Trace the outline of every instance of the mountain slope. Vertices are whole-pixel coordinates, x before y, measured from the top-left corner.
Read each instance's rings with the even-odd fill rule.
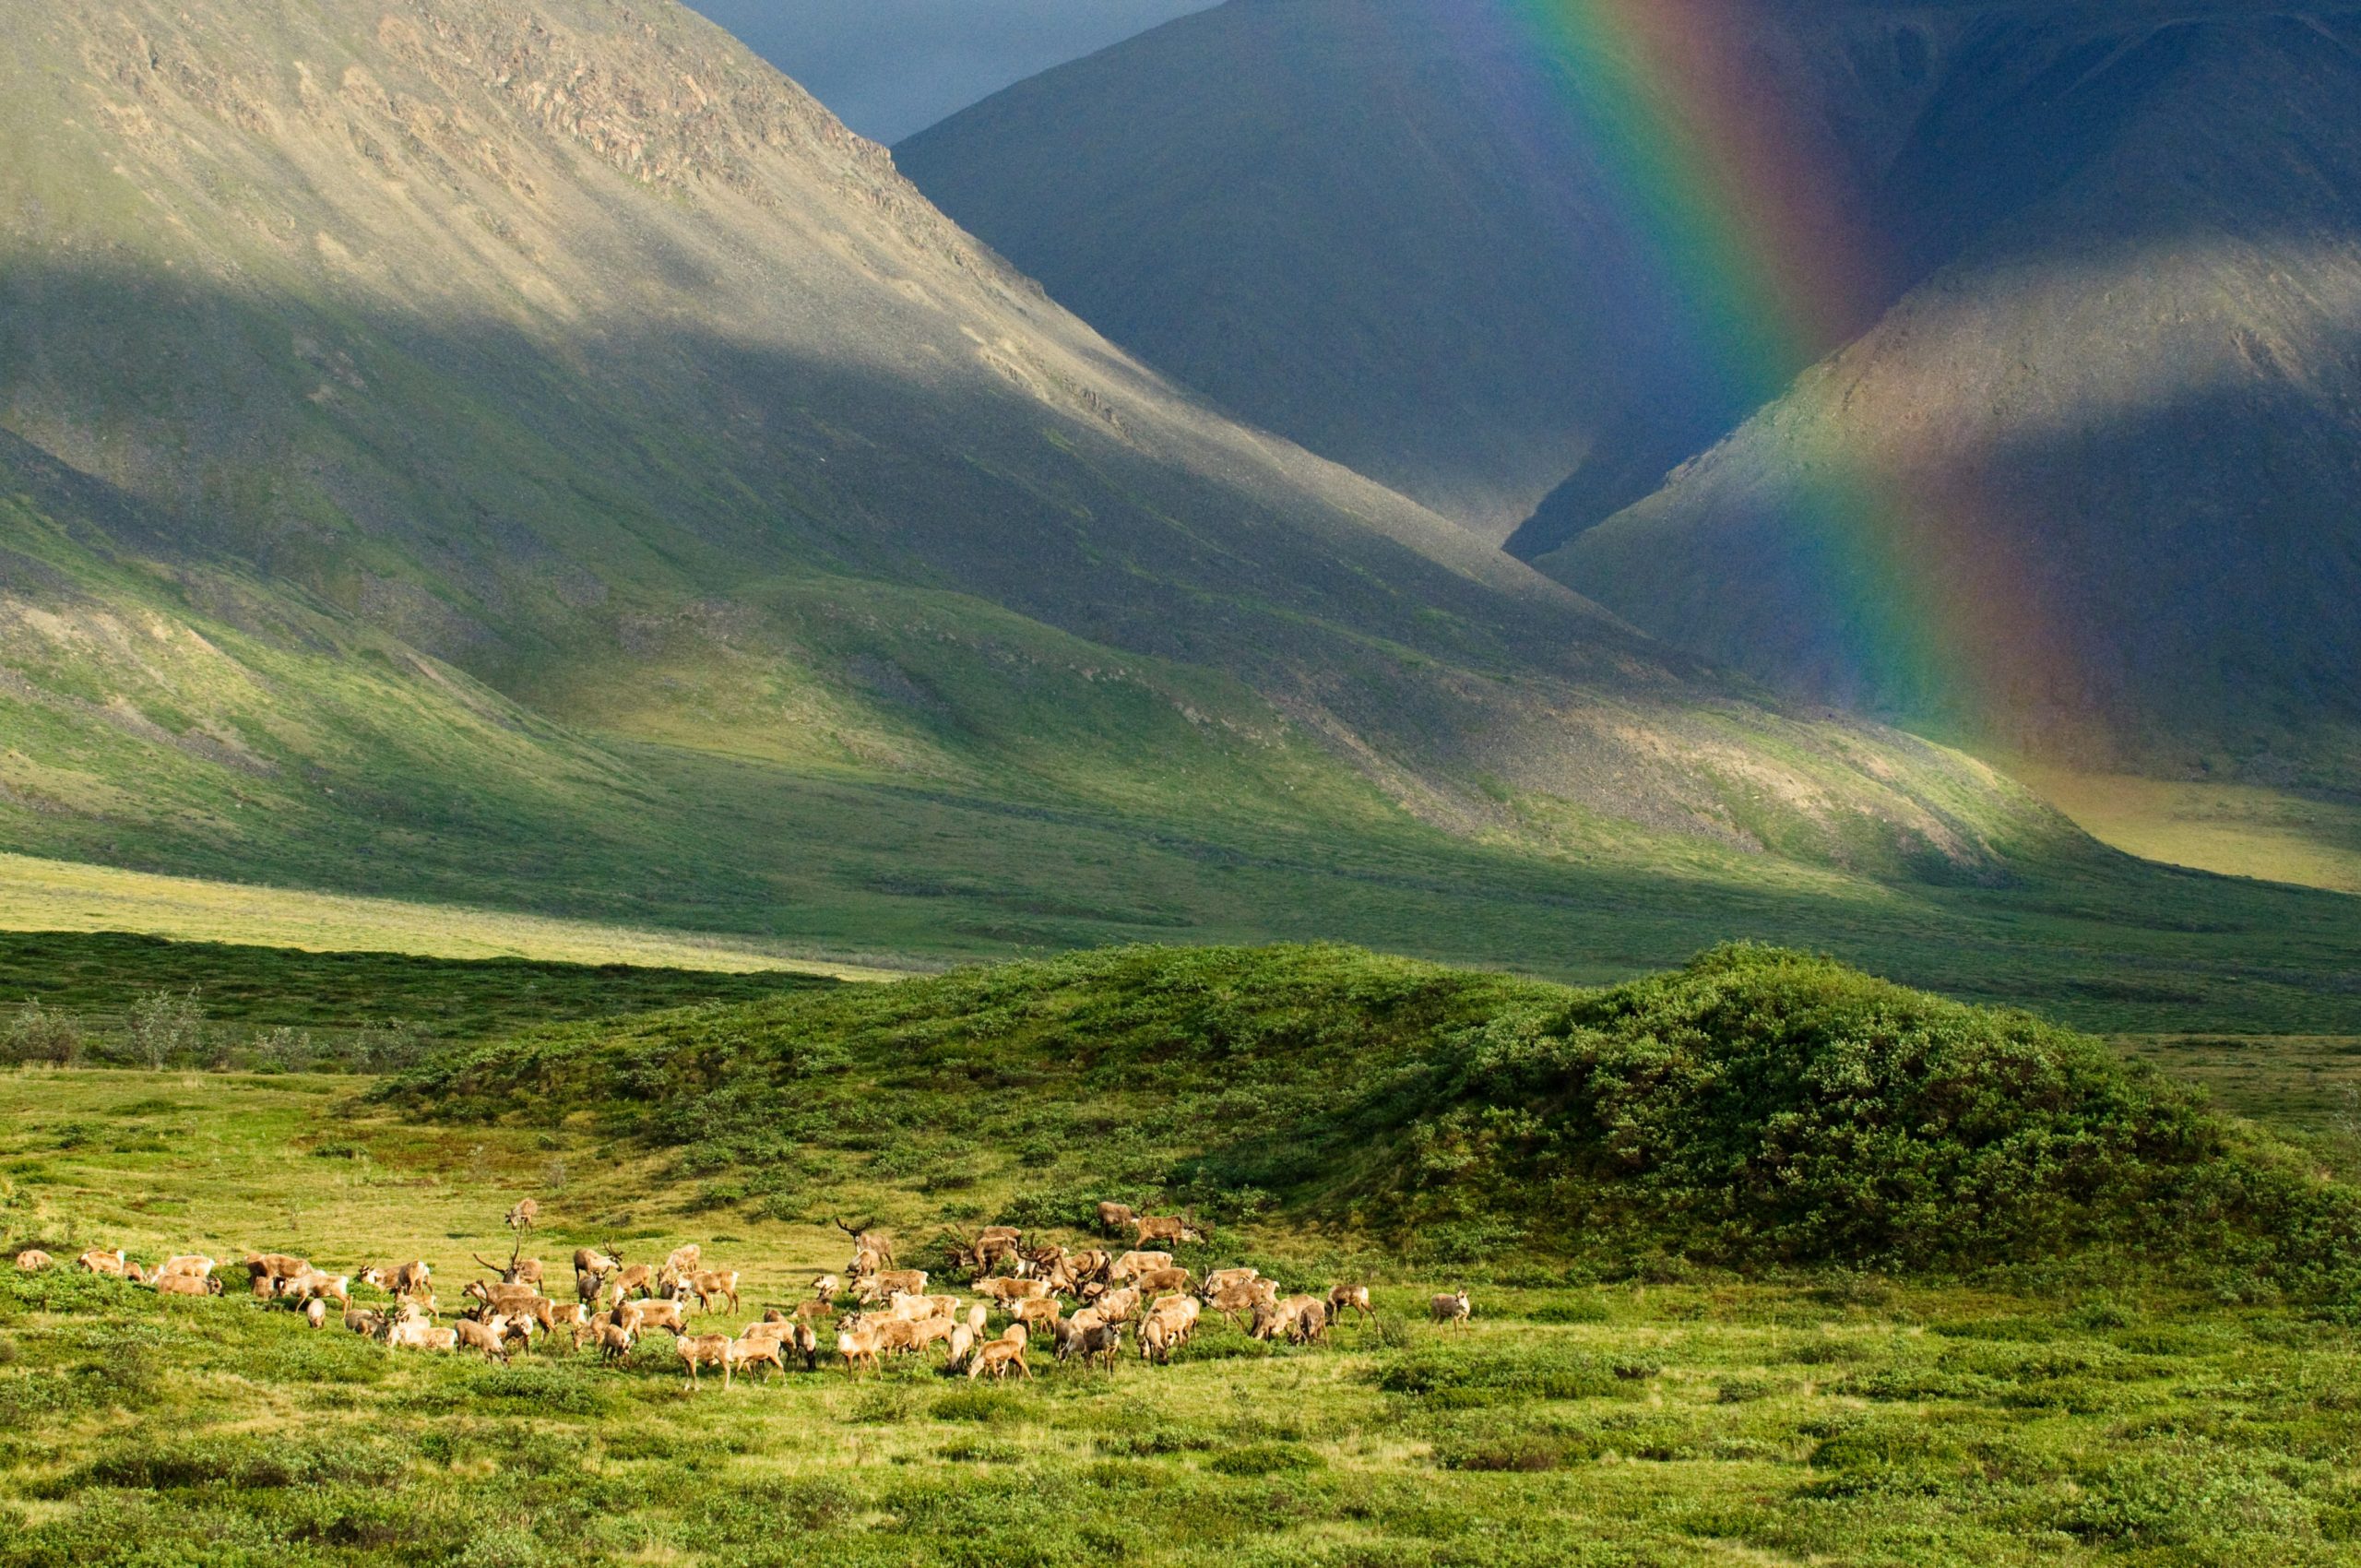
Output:
[[[1429,0],[1235,0],[979,104],[897,150],[919,184],[1114,337],[1228,404],[1442,508],[1645,628],[1800,695],[2082,765],[2215,773],[2236,762],[2256,782],[2349,788],[2357,670],[2349,472],[2355,172],[2352,6],[2294,15],[2260,0],[2076,0],[2062,6],[1686,0],[1652,7],[1446,6]],[[1666,477],[1797,386],[1728,446]]]
[[[677,9],[588,0],[275,0],[10,14],[0,71],[0,310],[1,819],[18,848],[172,870],[941,952],[1334,919],[1370,937],[1475,929],[1456,915],[1507,867],[1539,889],[1568,858],[1845,886],[1851,875],[1995,880],[2011,856],[2071,839],[1987,768],[1907,738],[1769,707],[1397,494],[1217,414],[1123,356],[929,208],[884,157],[715,30]]]
[[[1494,541],[1507,537],[1569,475],[1602,506],[1643,495],[1670,466],[1753,406],[1668,278],[1688,261],[1631,184],[1635,116],[1600,86],[1634,67],[1627,40],[1556,38],[1511,6],[1406,0],[1236,0],[1019,85],[899,145],[896,161],[931,198],[1119,342],[1246,416],[1420,499]],[[1804,232],[1858,297],[1817,327],[1787,373],[1867,323],[1896,285],[1861,243],[1880,176],[1957,22],[1919,8],[1684,3],[1687,62],[1760,119],[1778,160],[1814,172]]]
[[[1649,626],[1796,691],[2063,759],[2347,788],[2361,732],[2361,517],[2352,505],[2361,434],[2361,137],[2348,108],[2361,86],[2361,26],[2349,17],[2176,25],[2150,41],[2156,64],[2106,136],[2078,150],[2062,181],[1987,233],[1852,345],[1643,503],[1541,559],[1542,566]]]

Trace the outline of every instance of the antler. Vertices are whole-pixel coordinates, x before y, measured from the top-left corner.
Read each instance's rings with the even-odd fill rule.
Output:
[[[479,1253],[471,1253],[477,1262],[483,1267],[505,1277],[504,1272],[500,1266],[484,1258]]]
[[[874,1225],[874,1218],[863,1220],[858,1228],[847,1225],[841,1218],[832,1217],[832,1221],[839,1229],[858,1240]]]

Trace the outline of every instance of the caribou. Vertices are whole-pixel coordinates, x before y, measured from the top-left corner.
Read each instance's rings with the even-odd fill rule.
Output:
[[[1151,1241],[1179,1244],[1203,1241],[1206,1238],[1192,1218],[1139,1215],[1133,1219],[1138,1247],[1145,1247]]]

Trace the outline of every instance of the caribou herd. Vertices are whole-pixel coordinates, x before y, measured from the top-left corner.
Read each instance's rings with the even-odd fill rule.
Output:
[[[369,1265],[336,1275],[291,1254],[251,1252],[236,1265],[190,1253],[145,1268],[118,1251],[85,1250],[73,1266],[175,1296],[216,1296],[242,1266],[253,1300],[299,1313],[315,1329],[331,1321],[393,1348],[474,1354],[500,1364],[536,1343],[620,1362],[651,1332],[670,1336],[689,1390],[717,1370],[726,1389],[737,1374],[785,1374],[791,1361],[814,1372],[831,1348],[850,1378],[879,1370],[887,1359],[941,1352],[943,1373],[973,1379],[1034,1376],[1033,1353],[1112,1374],[1128,1335],[1143,1363],[1167,1365],[1209,1314],[1257,1340],[1316,1346],[1347,1318],[1361,1325],[1376,1319],[1367,1285],[1337,1282],[1323,1295],[1290,1293],[1250,1265],[1192,1273],[1168,1249],[1206,1240],[1192,1218],[1139,1214],[1116,1202],[1097,1206],[1100,1232],[1132,1237],[1125,1251],[1033,1241],[1017,1226],[988,1226],[971,1237],[944,1232],[941,1250],[972,1298],[935,1289],[929,1270],[900,1266],[892,1238],[870,1222],[834,1222],[852,1240],[852,1255],[840,1273],[820,1274],[799,1301],[766,1305],[761,1319],[733,1333],[695,1331],[717,1310],[742,1316],[740,1272],[708,1265],[698,1244],[682,1245],[658,1262],[630,1262],[615,1245],[575,1249],[571,1301],[548,1292],[549,1266],[522,1253],[540,1206],[527,1198],[505,1216],[518,1239],[505,1265],[474,1253],[485,1275],[463,1286],[445,1324],[432,1265],[422,1260]],[[1432,1296],[1430,1312],[1435,1324],[1466,1328],[1473,1312],[1466,1290]],[[16,1256],[18,1270],[32,1274],[56,1265],[51,1253],[30,1247]],[[383,1304],[355,1304],[356,1285],[382,1294]]]

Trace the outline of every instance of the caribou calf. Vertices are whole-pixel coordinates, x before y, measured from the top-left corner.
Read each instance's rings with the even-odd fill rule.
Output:
[[[243,1265],[248,1271],[250,1279],[260,1280],[283,1278],[313,1272],[309,1260],[287,1254],[249,1253],[243,1260]]]
[[[695,1271],[688,1276],[685,1283],[697,1298],[700,1311],[710,1312],[716,1301],[726,1300],[730,1310],[733,1314],[740,1310],[739,1288],[740,1275],[738,1270]]]
[[[685,1334],[685,1321],[679,1303],[672,1301],[645,1300],[623,1303],[615,1310],[615,1320],[636,1336],[650,1328],[658,1328],[678,1336]]]
[[[763,1366],[774,1368],[783,1376],[787,1371],[780,1342],[773,1337],[749,1334],[729,1341],[725,1352],[725,1383],[731,1372]]]
[[[881,1333],[876,1326],[860,1323],[857,1320],[848,1320],[839,1327],[836,1347],[845,1364],[848,1379],[852,1378],[860,1368],[865,1366],[873,1371],[880,1367]]]
[[[1464,1287],[1453,1293],[1433,1295],[1430,1301],[1431,1315],[1436,1323],[1468,1327],[1472,1317],[1472,1305],[1468,1292]]]
[[[413,1348],[448,1354],[455,1351],[458,1344],[458,1335],[455,1327],[437,1327],[421,1319],[389,1320],[383,1330],[383,1339],[389,1348]]]
[[[323,1298],[337,1301],[339,1310],[350,1306],[350,1277],[331,1277],[321,1271],[314,1270],[281,1278],[277,1283],[278,1294],[291,1301],[299,1309],[315,1299]]]
[[[1126,1253],[1115,1260],[1106,1272],[1106,1278],[1111,1283],[1120,1282],[1145,1272],[1171,1267],[1173,1261],[1170,1253],[1134,1250]]]
[[[1134,1217],[1133,1222],[1138,1245],[1144,1247],[1151,1241],[1176,1244],[1201,1241],[1205,1239],[1202,1230],[1190,1219],[1180,1217],[1159,1217],[1143,1215]]]
[[[740,1336],[741,1342],[765,1341],[778,1347],[783,1353],[791,1353],[803,1358],[807,1371],[817,1370],[818,1336],[808,1324],[777,1315],[748,1326]]]
[[[870,1275],[861,1279],[855,1292],[863,1302],[872,1304],[888,1300],[896,1292],[916,1295],[925,1294],[929,1276],[925,1270],[907,1270],[886,1269]]]
[[[1366,1285],[1338,1284],[1332,1286],[1327,1296],[1328,1317],[1331,1324],[1340,1324],[1348,1310],[1357,1314],[1357,1321],[1375,1317],[1370,1289]]]
[[[432,1268],[423,1259],[397,1264],[371,1265],[361,1269],[354,1277],[394,1297],[416,1294],[431,1289]]]
[[[725,1390],[730,1384],[732,1361],[730,1354],[731,1341],[728,1335],[677,1336],[674,1350],[683,1363],[687,1373],[683,1389],[694,1391],[700,1386],[700,1372],[702,1368],[718,1366],[723,1371]]]
[[[987,1342],[977,1349],[967,1375],[972,1381],[988,1372],[996,1380],[1004,1378],[1012,1366],[1028,1381],[1033,1375],[1026,1360],[1026,1345],[1022,1342],[1000,1339]]]
[[[501,1315],[493,1314],[481,1321],[459,1319],[451,1325],[457,1347],[481,1353],[486,1359],[505,1363],[508,1357],[507,1320]]]

